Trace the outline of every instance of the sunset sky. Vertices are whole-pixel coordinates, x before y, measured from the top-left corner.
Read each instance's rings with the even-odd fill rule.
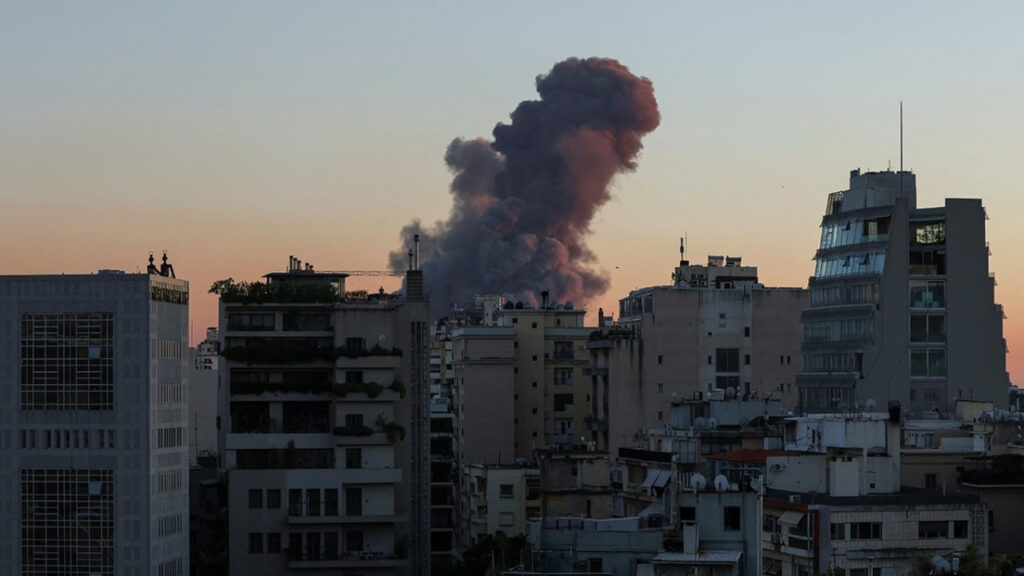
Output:
[[[148,253],[167,251],[179,277],[191,281],[194,339],[216,322],[216,299],[205,291],[218,278],[252,279],[285,267],[291,254],[324,270],[384,270],[402,227],[415,217],[429,223],[446,217],[452,204],[444,152],[451,139],[485,137],[523,100],[536,98],[534,79],[568,56],[614,58],[653,82],[662,117],[660,126],[645,139],[637,170],[613,181],[613,199],[596,214],[589,243],[612,280],[611,289],[588,305],[593,324],[598,306],[617,314],[617,300],[636,287],[669,283],[681,236],[688,236],[690,261],[703,261],[708,253],[742,256],[769,286],[807,286],[827,193],[847,187],[849,170],[899,168],[899,101],[905,104],[905,167],[917,173],[919,205],[940,205],[945,197],[981,197],[987,209],[990,268],[998,280],[997,299],[1005,308],[1011,378],[1024,383],[1024,228],[1024,35],[1020,34],[1024,6],[1018,3],[832,2],[546,2],[61,3],[3,2],[0,15],[0,274],[89,273],[105,267],[144,272]],[[398,288],[393,278],[354,277],[349,288]]]

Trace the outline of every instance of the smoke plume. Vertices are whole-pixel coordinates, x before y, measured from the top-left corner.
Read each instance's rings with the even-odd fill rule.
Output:
[[[420,235],[420,261],[434,316],[445,315],[453,302],[467,301],[480,294],[499,294],[536,305],[542,290],[549,290],[553,301],[581,304],[606,292],[609,282],[586,243],[594,213],[610,199],[609,185],[615,173],[635,170],[642,136],[657,128],[660,118],[650,80],[635,76],[616,60],[599,58],[569,59],[555,65],[550,72],[535,79],[540,99],[524,101],[511,113],[511,124],[500,123],[493,129],[493,141],[454,139],[448,147],[444,160],[455,175],[451,187],[454,202],[448,219],[426,227],[416,220],[401,230],[402,249],[389,254],[390,266],[398,272],[408,267],[406,251],[416,233]]]

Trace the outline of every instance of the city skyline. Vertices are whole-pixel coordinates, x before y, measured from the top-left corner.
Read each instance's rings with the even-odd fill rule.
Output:
[[[812,4],[713,6],[655,4],[642,14],[614,4],[524,5],[514,13],[496,8],[431,8],[409,5],[308,4],[292,11],[266,4],[236,6],[39,6],[25,3],[0,7],[5,47],[0,66],[9,86],[0,97],[1,272],[5,274],[90,273],[104,267],[143,271],[148,253],[166,250],[180,277],[191,281],[193,345],[216,323],[216,297],[205,292],[217,279],[255,280],[268,270],[283,270],[288,254],[325,269],[384,270],[404,225],[416,217],[428,223],[445,218],[452,207],[444,151],[453,138],[486,138],[520,101],[537,98],[533,79],[567,57],[611,57],[652,82],[662,116],[660,127],[645,138],[636,171],[613,180],[611,201],[596,214],[589,243],[612,286],[586,309],[593,325],[598,306],[618,316],[617,301],[636,287],[670,284],[680,236],[688,236],[687,258],[698,263],[711,254],[742,256],[769,286],[807,286],[827,194],[845,188],[849,170],[899,170],[899,101],[906,103],[904,167],[917,174],[920,206],[939,206],[946,197],[979,197],[988,211],[987,233],[998,302],[1005,306],[1011,380],[1024,373],[1024,360],[1011,353],[1024,338],[1024,325],[1016,320],[1024,268],[1013,223],[1024,215],[1019,193],[1024,177],[1014,169],[1022,119],[1024,41],[1012,28],[1019,6],[889,5],[823,6]],[[397,289],[392,278],[354,277],[349,287]]]

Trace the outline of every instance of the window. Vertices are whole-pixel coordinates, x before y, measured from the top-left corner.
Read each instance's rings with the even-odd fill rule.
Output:
[[[308,532],[306,535],[306,560],[319,560],[321,552],[320,539],[320,532]]]
[[[910,308],[915,309],[945,308],[945,282],[933,280],[910,280]]]
[[[228,325],[228,330],[247,331],[270,331],[274,330],[274,313],[228,313],[227,317]]]
[[[327,331],[330,329],[329,320],[329,314],[325,313],[299,312],[286,312],[283,316],[283,331]]]
[[[263,509],[263,494],[262,490],[258,489],[250,489],[248,492],[249,502],[248,509]]]
[[[680,521],[696,521],[696,508],[692,506],[681,506],[679,509],[679,517]]]
[[[359,413],[350,413],[345,415],[345,424],[346,428],[360,428],[364,425],[364,421],[363,414]]]
[[[749,354],[745,354],[747,355],[744,355],[744,364],[746,365],[750,365],[751,359],[750,355]]]
[[[362,489],[359,487],[345,487],[345,514],[351,516],[358,516],[362,515]]]
[[[324,490],[324,516],[338,516],[338,490],[333,488]]]
[[[289,489],[289,510],[288,514],[291,516],[302,516],[302,492],[298,489]]]
[[[831,540],[844,540],[846,537],[846,524],[842,523],[831,523]]]
[[[751,331],[750,327],[745,327],[744,330],[744,336],[746,337],[750,337],[751,333]]]
[[[720,348],[716,350],[716,372],[739,372],[739,348]]]
[[[850,524],[850,539],[881,539],[881,523],[875,522],[859,522]]]
[[[281,493],[280,489],[268,489],[266,496],[266,507],[269,509],[279,509],[281,506]]]
[[[345,373],[345,382],[349,384],[363,384],[363,371],[359,370],[347,370]]]
[[[663,393],[664,389],[664,384],[662,383],[658,383],[657,386],[657,392],[659,393]]]
[[[320,489],[306,489],[306,511],[308,516],[320,516]]]
[[[289,533],[289,545],[288,549],[289,555],[298,558],[301,556],[302,550],[302,533]]]
[[[953,537],[959,539],[968,538],[968,521],[964,520],[957,520],[953,522]]]
[[[663,361],[663,355],[658,355],[657,357],[657,361],[658,365],[662,365]]]
[[[555,368],[553,372],[554,385],[559,386],[571,386],[573,383],[573,372],[571,368]]]
[[[349,552],[359,552],[363,551],[363,532],[360,530],[345,530],[345,550]]]
[[[280,533],[266,533],[266,552],[275,554],[281,552],[281,544],[282,542]]]
[[[725,506],[723,509],[723,526],[725,530],[732,531],[737,531],[741,529],[741,511],[740,507],[734,506]]]
[[[346,469],[358,469],[362,468],[362,452],[361,448],[346,448],[345,453]]]
[[[926,473],[925,476],[925,489],[937,489],[937,473]]]
[[[114,397],[114,319],[112,313],[82,313],[78,314],[22,314],[21,319],[20,364],[21,406],[22,410],[112,410]]]
[[[556,341],[554,344],[554,360],[574,360],[574,350],[572,341]]]
[[[365,339],[360,337],[346,337],[345,347],[348,353],[353,354],[357,354],[366,351]]]
[[[911,377],[946,377],[946,351],[943,349],[911,349]]]
[[[329,560],[336,560],[338,557],[338,538],[339,536],[337,532],[325,532],[323,545],[324,553],[324,559]]]
[[[263,553],[263,533],[249,533],[248,544],[248,554],[259,554]]]
[[[920,521],[918,524],[918,537],[923,539],[934,538],[948,538],[949,534],[949,525],[948,521]]]
[[[515,524],[514,513],[512,512],[501,512],[499,516],[499,526],[512,526]]]
[[[553,394],[554,410],[556,412],[564,412],[572,409],[574,400],[573,394]]]
[[[514,484],[502,484],[499,486],[500,492],[500,498],[505,499],[509,499],[514,498]]]

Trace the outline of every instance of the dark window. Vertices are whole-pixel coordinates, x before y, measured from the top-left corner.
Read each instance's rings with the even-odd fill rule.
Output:
[[[692,506],[683,506],[679,508],[679,515],[680,521],[696,521],[696,508]]]
[[[266,549],[267,553],[281,553],[281,546],[282,542],[280,533],[266,533]]]
[[[554,358],[557,360],[572,360],[574,356],[573,342],[569,341],[556,341],[554,344]]]
[[[363,371],[359,370],[349,370],[345,372],[345,382],[349,384],[363,384]]]
[[[723,509],[723,526],[725,530],[735,531],[741,529],[741,511],[740,507],[734,506],[725,506]]]
[[[228,330],[249,331],[270,331],[274,330],[274,313],[229,313],[227,318],[228,322]]]
[[[918,537],[923,539],[934,538],[948,538],[949,534],[949,525],[948,521],[919,521],[918,526]]]
[[[281,430],[285,433],[325,433],[329,431],[329,402],[283,402],[282,411],[283,421]]]
[[[832,523],[831,526],[831,540],[844,540],[846,537],[846,525],[843,523]]]
[[[658,355],[657,360],[657,361],[660,366],[663,362],[663,355]]]
[[[358,516],[362,515],[362,489],[359,487],[347,487],[345,490],[345,514],[351,516]]]
[[[749,365],[751,360],[749,353],[744,356],[744,363],[745,365]]]
[[[968,521],[964,520],[958,520],[953,522],[953,530],[954,532],[953,537],[959,539],[968,538]]]
[[[925,476],[925,489],[937,489],[937,473],[926,473]]]
[[[249,501],[248,509],[259,509],[263,508],[263,493],[261,489],[251,489],[248,491]]]
[[[249,533],[248,550],[249,554],[258,554],[263,553],[263,533]]]
[[[289,533],[289,546],[288,551],[290,555],[297,558],[301,556],[302,550],[302,533]]]
[[[281,506],[281,491],[278,489],[268,489],[266,496],[266,507],[269,509],[279,509]]]
[[[850,539],[881,539],[881,523],[866,522],[850,523]]]
[[[306,511],[308,516],[320,516],[320,489],[306,489]]]
[[[325,313],[297,312],[286,312],[283,316],[283,331],[327,331],[330,329],[329,320],[329,314]]]
[[[500,492],[500,498],[507,499],[514,498],[514,485],[510,484],[502,484],[499,486]]]
[[[567,407],[573,406],[573,394],[553,394],[554,410],[556,412],[563,412],[567,410]]]
[[[289,516],[302,516],[302,492],[298,489],[290,489],[288,493],[289,495]]]
[[[345,415],[345,427],[351,428],[362,427],[364,424],[363,414],[359,413],[350,413]]]
[[[319,560],[321,551],[320,544],[320,533],[316,532],[306,533],[306,560]]]
[[[358,353],[362,352],[366,350],[365,339],[360,337],[347,337],[346,340],[345,347],[349,353]]]
[[[324,516],[338,516],[338,490],[333,488],[324,490]]]
[[[746,337],[750,337],[751,330],[750,327],[745,327],[744,330],[744,336]]]
[[[334,560],[338,559],[338,546],[339,534],[336,532],[324,532],[324,559],[329,560]]]
[[[362,468],[362,453],[361,448],[346,448],[345,454],[346,460],[346,468],[351,469],[358,469]]]
[[[716,350],[716,372],[739,372],[739,348],[720,348]]]
[[[345,530],[345,550],[348,552],[363,552],[363,532],[360,530]]]

